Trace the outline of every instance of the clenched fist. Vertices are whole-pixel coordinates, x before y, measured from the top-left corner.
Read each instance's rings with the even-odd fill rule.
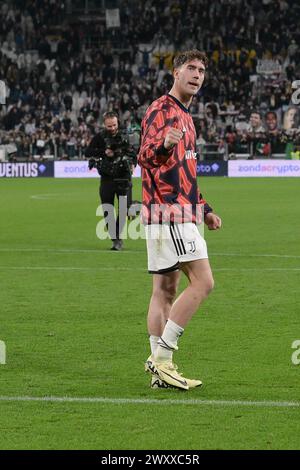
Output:
[[[220,228],[221,228],[222,224],[221,218],[215,214],[211,212],[205,215],[205,223],[208,227],[209,230],[216,230]]]
[[[164,147],[169,150],[179,143],[179,142],[183,136],[183,132],[180,130],[176,128],[170,128],[167,133],[164,142]]]

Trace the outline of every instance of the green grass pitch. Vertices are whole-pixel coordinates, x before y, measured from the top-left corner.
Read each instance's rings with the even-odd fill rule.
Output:
[[[0,340],[5,341],[7,349],[7,364],[0,366],[0,449],[300,449],[300,438],[298,430],[300,407],[288,405],[299,400],[300,366],[292,363],[292,343],[300,337],[299,307],[300,277],[300,182],[298,178],[254,179],[202,178],[199,182],[202,191],[224,221],[220,232],[205,232],[216,285],[212,294],[192,320],[180,341],[180,349],[174,358],[185,375],[203,379],[204,388],[183,392],[172,390],[149,390],[149,377],[143,372],[143,363],[149,353],[146,325],[146,315],[151,289],[151,277],[146,270],[145,240],[126,240],[124,252],[110,252],[110,241],[100,241],[96,236],[98,193],[98,180],[4,179],[0,180]],[[110,397],[111,402],[69,402],[7,401],[3,397]],[[140,199],[140,180],[134,180],[134,197]],[[267,406],[257,406],[259,401],[267,401]],[[150,399],[160,400],[158,405]],[[117,399],[129,399],[122,403]]]

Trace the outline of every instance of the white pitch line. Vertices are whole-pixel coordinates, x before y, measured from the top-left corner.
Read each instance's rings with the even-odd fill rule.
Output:
[[[93,250],[94,249],[83,249],[79,250],[73,249],[61,249],[27,248],[23,248],[25,249],[17,248],[18,249],[10,248],[0,248],[0,252],[28,252],[55,253],[68,254],[85,253],[89,253],[93,254],[97,253],[102,255],[104,251],[105,252],[109,253],[107,252],[116,253],[113,251],[108,250],[110,249],[105,249],[101,248]],[[145,253],[146,255],[146,249],[144,250],[122,250],[122,253],[128,254],[133,253]]]
[[[300,267],[295,267],[297,268],[213,268],[213,271],[227,271],[246,272],[251,271],[258,272],[265,271],[263,272],[274,271],[300,271]]]
[[[43,200],[54,199],[58,196],[64,195],[63,194],[57,193],[43,193],[45,194],[40,194],[32,195],[31,194],[30,199]]]
[[[300,408],[300,402],[286,401],[262,401],[240,400],[212,400],[190,399],[149,399],[127,398],[88,397],[66,397],[49,396],[41,397],[19,396],[0,396],[0,401],[5,402],[44,402],[67,403],[95,403],[120,405],[124,404],[159,405],[182,405],[203,406],[240,407],[258,407],[281,408]]]
[[[238,253],[209,253],[209,255],[215,256],[234,257],[266,257],[285,258],[292,258],[292,259],[296,258],[300,258],[300,255],[296,255],[276,254],[250,254],[244,253],[246,254]]]
[[[116,271],[131,271],[133,272],[138,271],[145,272],[148,270],[146,268],[134,267],[108,267],[106,266],[97,268],[85,267],[54,266],[0,266],[0,270],[26,270],[37,271],[41,270],[56,271],[78,271],[87,272]],[[300,267],[295,268],[213,268],[214,272],[276,272],[300,272]]]
[[[105,271],[114,271],[118,270],[125,271],[146,271],[146,268],[140,268],[118,267],[104,267],[98,268],[82,267],[78,267],[46,266],[13,266],[15,267],[9,266],[0,266],[0,270],[43,270],[66,271],[100,271],[98,272]]]
[[[60,249],[38,248],[0,248],[0,252],[32,252],[55,253],[91,253],[91,254],[98,253],[102,255],[103,250],[104,252],[110,251],[102,248],[96,249]],[[210,252],[209,254],[210,256],[233,257],[239,257],[254,258],[265,257],[284,258],[299,259],[300,255],[280,254],[273,254],[233,253],[226,253]],[[131,254],[129,253],[146,253],[146,249],[144,250],[125,250],[121,253]]]

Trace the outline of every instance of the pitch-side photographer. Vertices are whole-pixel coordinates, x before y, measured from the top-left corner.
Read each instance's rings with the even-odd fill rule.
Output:
[[[104,215],[109,233],[113,243],[112,250],[119,251],[123,248],[123,242],[120,236],[127,217],[120,217],[120,196],[127,197],[127,211],[130,206],[132,201],[132,173],[136,164],[136,153],[130,145],[126,136],[119,129],[118,115],[114,112],[108,112],[103,115],[104,129],[99,132],[92,140],[85,152],[85,156],[89,159],[89,169],[96,167],[101,177],[99,192],[102,205],[110,204],[113,208],[116,196],[118,200],[118,213],[117,220],[111,221],[112,213],[104,210]]]

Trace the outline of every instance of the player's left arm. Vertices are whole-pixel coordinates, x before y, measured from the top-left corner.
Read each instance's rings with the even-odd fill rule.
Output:
[[[213,208],[204,200],[202,195],[200,192],[200,203],[204,204],[204,221],[207,226],[209,230],[215,230],[220,229],[222,225],[222,221],[220,217],[216,214],[213,212]]]
[[[204,218],[204,221],[207,226],[209,230],[215,230],[220,229],[222,225],[222,221],[220,217],[212,212],[210,212],[206,214]]]

